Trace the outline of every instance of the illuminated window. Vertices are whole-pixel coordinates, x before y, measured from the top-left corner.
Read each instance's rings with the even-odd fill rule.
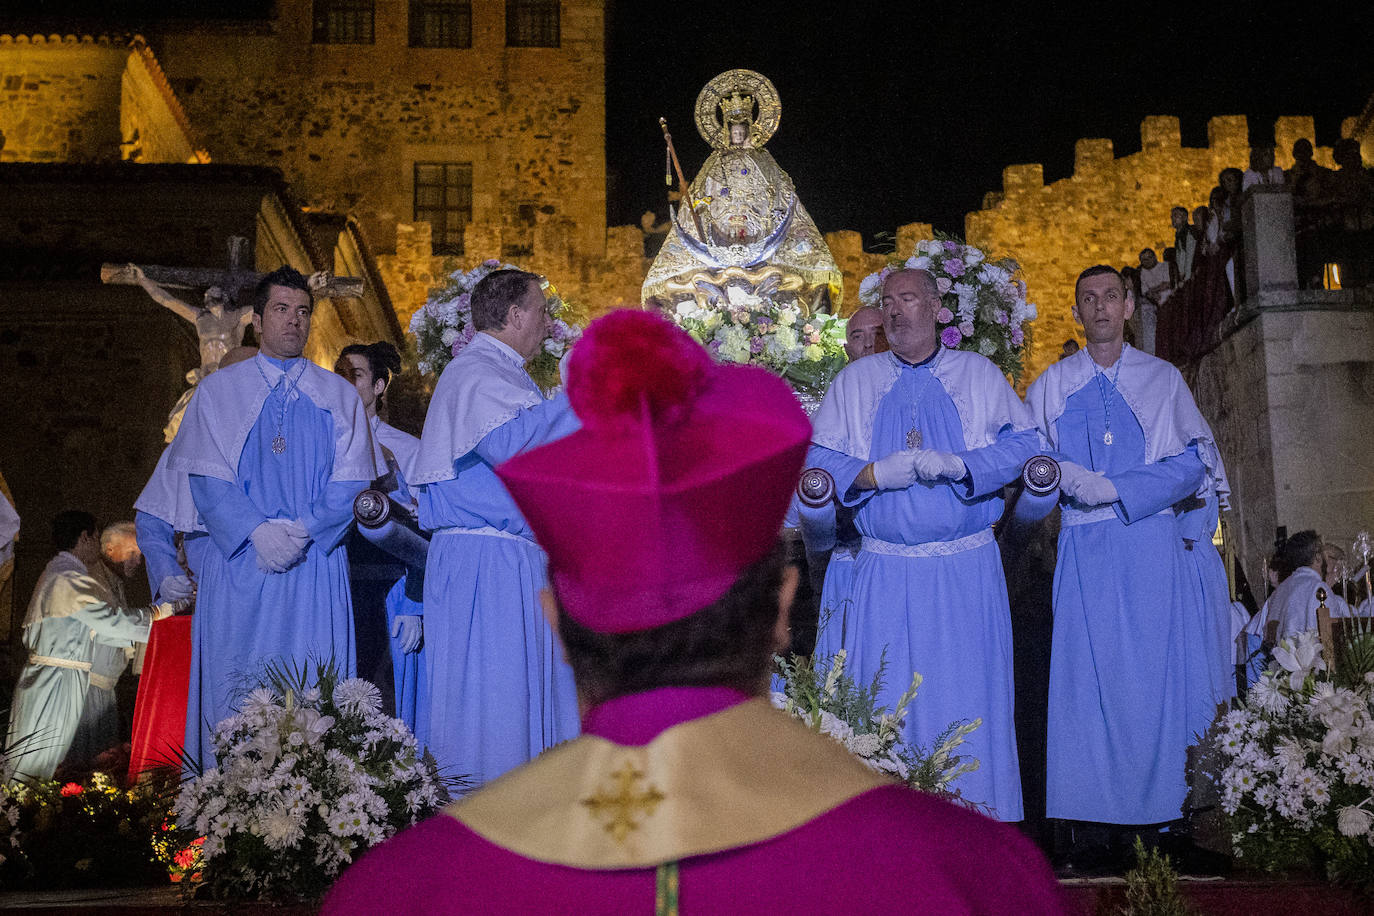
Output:
[[[374,40],[374,0],[314,0],[313,15],[313,42],[324,44],[372,44]]]
[[[414,167],[414,221],[428,221],[432,227],[432,243],[434,254],[460,255],[464,253],[464,229],[472,219],[472,184],[473,176],[471,163],[435,162],[415,162]]]
[[[556,0],[506,0],[507,45],[511,47],[560,47],[560,3]]]
[[[471,48],[471,3],[460,0],[410,0],[410,47],[458,48]]]

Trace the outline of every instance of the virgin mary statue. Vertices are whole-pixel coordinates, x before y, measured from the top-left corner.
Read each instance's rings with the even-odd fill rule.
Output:
[[[674,213],[670,233],[650,269],[641,293],[645,302],[670,307],[689,299],[707,307],[720,304],[721,290],[733,286],[778,301],[795,301],[806,312],[839,310],[843,278],[821,234],[797,197],[792,181],[763,147],[777,129],[781,117],[776,88],[761,73],[738,68],[716,76],[700,92],[694,109],[697,128],[713,150]]]

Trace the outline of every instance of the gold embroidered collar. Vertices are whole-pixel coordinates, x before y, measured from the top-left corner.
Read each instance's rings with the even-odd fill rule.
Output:
[[[623,746],[596,736],[584,736],[555,748],[448,807],[446,812],[491,842],[529,859],[591,870],[640,868],[760,842],[784,833],[873,788],[894,783],[860,763],[836,741],[813,732],[758,698],[666,729],[645,746]]]

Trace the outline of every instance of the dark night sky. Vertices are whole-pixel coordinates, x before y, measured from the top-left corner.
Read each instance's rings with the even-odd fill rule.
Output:
[[[1219,114],[1247,114],[1254,144],[1272,142],[1272,121],[1280,114],[1314,115],[1320,144],[1334,141],[1342,117],[1358,114],[1374,90],[1370,49],[1374,4],[1359,0],[1334,15],[1326,7],[1291,0],[1262,17],[1258,2],[1199,13],[1221,4],[1094,4],[1094,13],[1074,16],[1068,4],[1024,4],[1014,17],[1000,4],[911,0],[776,3],[733,0],[610,0],[608,16],[607,113],[608,217],[611,224],[634,224],[647,207],[666,212],[659,115],[667,116],[689,179],[710,151],[692,125],[692,105],[701,86],[715,74],[734,67],[754,68],[772,79],[782,99],[783,123],[768,148],[793,180],[821,230],[860,229],[866,236],[917,220],[961,232],[965,212],[978,206],[984,192],[1000,188],[1001,168],[1013,163],[1041,162],[1048,182],[1070,174],[1075,139],[1096,136],[1112,138],[1119,156],[1139,149],[1139,120],[1154,113],[1180,116],[1184,145],[1205,146],[1205,120]],[[271,6],[263,0],[0,0],[0,21],[93,12],[134,24],[164,15],[250,17]]]

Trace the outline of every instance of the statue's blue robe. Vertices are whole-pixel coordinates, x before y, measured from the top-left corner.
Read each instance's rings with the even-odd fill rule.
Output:
[[[205,769],[215,765],[210,739],[214,726],[232,712],[244,690],[250,688],[269,662],[303,667],[312,660],[333,661],[344,678],[355,672],[352,613],[346,551],[338,548],[352,518],[352,500],[370,481],[330,481],[336,441],[331,414],[302,395],[289,402],[283,428],[288,447],[278,456],[271,448],[281,410],[281,385],[268,397],[242,449],[235,482],[191,474],[192,495],[214,545],[205,552],[193,625],[193,654],[188,701],[185,751]],[[303,561],[282,574],[261,572],[249,535],[269,518],[301,519],[313,538]]]
[[[419,516],[422,527],[434,532],[427,559],[424,600],[426,671],[430,695],[428,722],[417,735],[447,774],[465,776],[477,786],[523,763],[554,744],[576,736],[579,730],[576,696],[571,673],[543,615],[538,593],[546,584],[546,558],[493,468],[509,458],[575,431],[580,426],[563,395],[520,411],[515,417],[485,435],[472,450],[454,461],[454,477],[419,487]]]
[[[1211,716],[1207,628],[1197,611],[1195,570],[1185,557],[1179,526],[1169,507],[1199,490],[1206,472],[1192,445],[1180,454],[1146,465],[1144,432],[1132,412],[1106,377],[1100,377],[1110,397],[1104,404],[1101,385],[1092,382],[1072,394],[1056,424],[1060,457],[1108,475],[1120,495],[1111,518],[1074,526],[1071,506],[1063,514],[1054,587],[1054,616],[1047,740],[1047,814],[1051,817],[1126,824],[1159,823],[1180,817],[1185,794],[1185,751]],[[1107,410],[1114,442],[1103,444]]]
[[[864,687],[885,663],[881,703],[891,707],[909,684],[913,670],[925,678],[906,723],[908,739],[929,749],[939,734],[953,722],[981,718],[983,725],[970,736],[960,752],[979,759],[980,767],[954,783],[966,799],[988,805],[1000,820],[1021,820],[1022,799],[1014,729],[1012,647],[1008,598],[997,544],[992,542],[948,556],[913,557],[888,555],[861,548],[852,566],[851,604],[841,633],[841,617],[832,615],[818,639],[817,656],[822,658],[846,647],[849,673]],[[814,445],[807,461],[830,471],[846,504],[858,506],[854,521],[860,535],[903,546],[957,540],[989,529],[1003,511],[1002,489],[1038,449],[1035,430],[1012,431],[1008,425],[991,445],[967,451],[960,418],[952,400],[926,366],[906,367],[878,405],[869,459],[874,460],[907,447],[906,436],[914,421],[923,436],[922,447],[958,453],[970,472],[962,481],[919,482],[906,490],[871,492],[850,489],[865,461]]]

